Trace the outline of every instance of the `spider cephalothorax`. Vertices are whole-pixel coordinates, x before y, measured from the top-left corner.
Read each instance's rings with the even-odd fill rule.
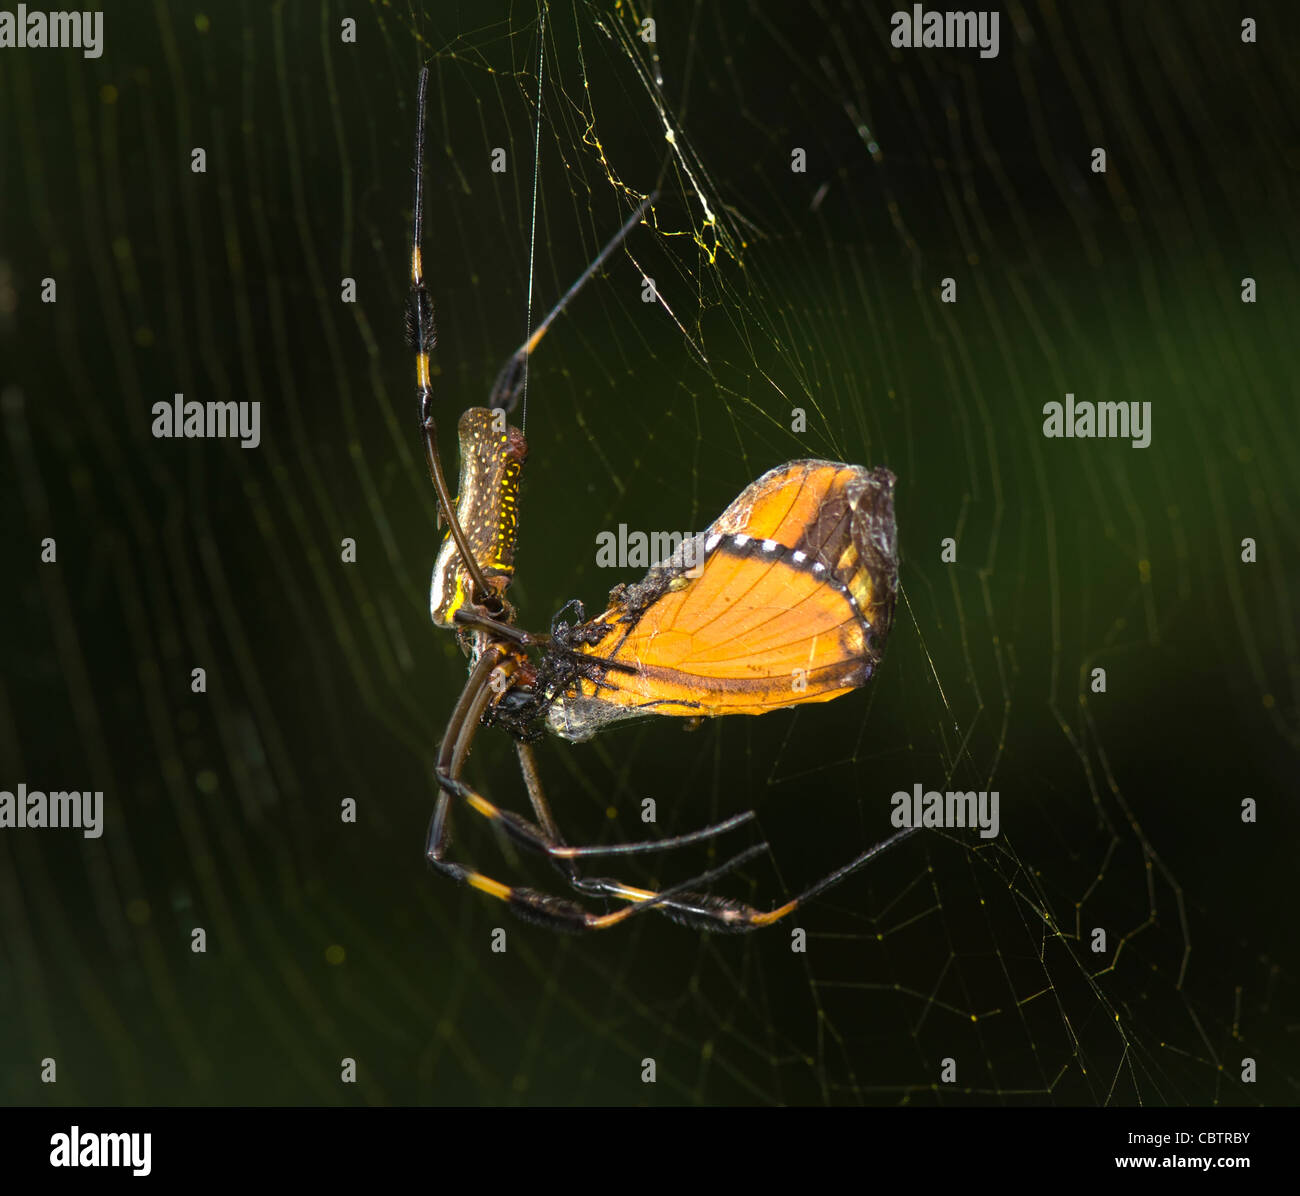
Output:
[[[612,627],[587,622],[582,602],[575,599],[566,603],[552,619],[549,639],[536,662],[529,660],[520,663],[510,688],[499,701],[489,706],[482,717],[484,725],[501,727],[521,741],[532,743],[544,738],[547,728],[547,715],[556,701],[573,694],[582,683],[599,685],[610,666],[598,656],[585,653],[611,634]]]

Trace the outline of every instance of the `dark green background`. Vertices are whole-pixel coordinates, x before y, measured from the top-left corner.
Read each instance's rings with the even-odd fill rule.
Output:
[[[665,835],[754,807],[774,854],[718,890],[773,904],[888,832],[888,794],[912,786],[998,789],[1003,836],[992,846],[960,834],[915,839],[799,915],[809,951],[793,955],[788,928],[720,940],[648,916],[602,938],[560,939],[430,875],[421,856],[438,736],[464,678],[464,658],[427,620],[428,573],[439,541],[415,423],[412,364],[402,342],[415,74],[431,66],[426,265],[438,312],[441,426],[482,398],[526,324],[538,38],[535,6],[282,5],[117,5],[106,14],[104,56],[8,51],[0,60],[0,389],[4,389],[2,785],[105,790],[107,833],[0,833],[0,1096],[9,1103],[686,1102],[1292,1103],[1297,1096],[1295,874],[1298,714],[1297,39],[1288,5],[1162,3],[1004,7],[1000,56],[889,49],[890,5],[656,4],[658,69],[628,9],[578,3],[548,13],[533,308],[546,308],[657,181],[656,230],[639,230],[548,336],[532,365],[517,605],[534,628],[572,596],[596,608],[615,577],[593,565],[598,531],[704,527],[751,478],[792,456],[826,456],[895,470],[905,594],[884,666],[867,690],[827,705],[699,729],[650,722],[540,753],[553,804],[571,842],[640,838],[639,802],[654,795]],[[262,447],[152,439],[149,407],[174,394],[263,403]],[[1041,407],[1064,395],[1153,403],[1153,446],[1042,438]],[[457,851],[501,879],[557,880],[462,817]],[[508,740],[484,734],[469,773],[494,800],[525,807]],[[702,852],[619,870],[642,884],[683,879],[709,858]],[[674,316],[640,301],[641,270],[654,277]],[[1108,693],[1084,697],[1091,668],[1107,669]],[[1240,43],[1241,15],[1259,19],[1258,45]],[[45,535],[58,538],[58,566],[37,563]],[[358,1060],[359,1084],[338,1083],[342,1057]],[[342,798],[358,799],[358,825],[339,824]],[[936,1084],[944,1057],[957,1060],[957,1085]],[[358,18],[357,45],[339,44],[343,17]],[[44,1057],[58,1059],[57,1086],[38,1082]],[[1240,563],[1241,537],[1257,539],[1259,563]],[[956,565],[938,560],[945,536],[960,540]],[[683,153],[668,155],[661,104]]]

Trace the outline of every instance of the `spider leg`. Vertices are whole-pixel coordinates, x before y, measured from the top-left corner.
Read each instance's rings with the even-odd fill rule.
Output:
[[[529,337],[503,364],[495,381],[487,404],[488,408],[499,408],[508,413],[513,410],[523,390],[526,374],[527,361],[553,322],[566,308],[568,304],[583,288],[641,220],[657,197],[658,192],[652,192],[638,207],[531,333]]]
[[[415,354],[419,418],[429,472],[437,495],[441,516],[447,523],[464,566],[469,573],[475,594],[480,602],[487,601],[491,593],[481,568],[471,549],[446,483],[438,447],[437,429],[433,414],[433,395],[430,357],[436,337],[433,303],[424,282],[422,256],[423,164],[428,67],[420,73],[417,100],[417,128],[414,169],[414,199],[410,286],[407,303],[406,330],[408,344]]]
[[[610,897],[634,891],[613,879],[584,877],[579,873],[576,861],[581,857],[612,852],[621,853],[658,848],[666,849],[708,839],[749,821],[755,817],[753,811],[747,811],[714,826],[684,835],[643,844],[618,845],[613,848],[576,848],[564,853],[550,852],[551,858],[575,890],[590,896]],[[521,770],[536,817],[552,845],[562,848],[565,844],[551,811],[542,786],[534,752],[529,744],[518,742],[517,749]],[[682,900],[666,900],[657,906],[659,911],[680,921],[687,921],[693,916],[700,900],[696,894],[687,893]],[[640,901],[655,895],[649,891],[636,890]]]
[[[546,827],[546,821],[539,827],[509,810],[497,806],[478,793],[473,787],[449,774],[440,774],[438,780],[443,789],[464,801],[467,806],[497,826],[519,844],[544,854],[557,861],[572,861],[581,858],[614,855],[640,854],[672,849],[710,839],[754,820],[754,811],[745,811],[723,821],[695,831],[659,839],[595,846],[570,846]]]
[[[498,668],[509,664],[509,651],[498,645],[485,651],[473,670],[450,718],[439,753],[436,770],[440,789],[426,844],[426,858],[437,871],[509,904],[520,917],[563,930],[580,931],[609,928],[649,908],[671,908],[676,892],[696,889],[727,873],[768,850],[766,843],[755,844],[721,865],[661,893],[630,889],[614,881],[591,882],[601,891],[626,890],[631,904],[612,912],[596,915],[576,902],[528,888],[510,886],[446,858],[450,797],[474,793],[458,779],[483,712],[494,696],[493,675]],[[515,828],[527,837],[537,835],[545,843],[545,832],[521,819],[501,820],[496,824]],[[560,843],[561,859],[599,853],[601,849],[571,849]],[[745,821],[753,815],[742,815],[718,826],[728,829]],[[544,821],[556,827],[543,797]],[[692,841],[709,836],[697,832],[680,838]],[[467,804],[482,814],[481,810],[466,798]],[[479,797],[480,803],[496,810]]]
[[[754,820],[754,811],[745,811],[713,825],[680,835],[658,839],[599,846],[568,846],[563,839],[546,800],[532,747],[519,740],[516,745],[521,771],[540,828],[511,811],[496,806],[459,778],[461,766],[494,689],[486,680],[508,655],[499,651],[490,657],[487,652],[470,678],[461,702],[478,686],[488,689],[486,699],[454,709],[450,724],[459,725],[458,736],[464,738],[463,746],[451,738],[451,726],[444,744],[451,743],[451,753],[441,752],[436,771],[441,794],[426,848],[427,852],[445,836],[446,794],[457,796],[476,812],[498,826],[516,842],[550,857],[556,863],[587,857],[646,853],[672,849],[713,838]],[[577,875],[571,863],[560,868],[569,876]],[[481,671],[483,679],[475,679]]]
[[[609,928],[652,908],[680,923],[717,932],[741,933],[770,925],[853,874],[875,857],[915,833],[915,828],[904,829],[877,843],[788,902],[766,911],[735,899],[697,892],[700,888],[768,851],[767,843],[756,843],[718,866],[675,886],[659,891],[636,888],[611,878],[585,878],[578,875],[575,860],[602,854],[626,854],[683,845],[704,840],[752,820],[751,811],[702,830],[664,840],[591,848],[571,847],[563,842],[543,792],[532,752],[520,744],[521,767],[540,826],[493,805],[459,779],[483,713],[500,687],[494,684],[494,675],[501,667],[513,672],[510,650],[501,645],[491,645],[478,660],[453,711],[437,760],[439,794],[426,845],[426,859],[440,872],[508,904],[522,918],[558,929],[576,932]],[[623,908],[597,915],[575,901],[530,888],[507,885],[469,867],[446,859],[447,813],[453,796],[520,842],[548,855],[561,866],[575,889],[587,895],[612,897],[628,902]]]
[[[769,910],[763,910],[736,899],[692,892],[681,887],[671,890],[671,900],[665,900],[663,895],[606,880],[584,882],[583,891],[588,891],[587,886],[600,886],[590,891],[632,902],[664,906],[662,912],[671,919],[684,925],[720,933],[744,933],[773,924],[846,879],[876,857],[913,835],[919,828],[911,827],[899,831],[865,850],[852,860],[816,882],[794,898]]]
[[[495,619],[483,611],[462,606],[453,613],[453,620],[467,628],[488,631],[496,638],[522,647],[535,646],[547,646],[550,642],[550,636],[531,633],[499,619]]]

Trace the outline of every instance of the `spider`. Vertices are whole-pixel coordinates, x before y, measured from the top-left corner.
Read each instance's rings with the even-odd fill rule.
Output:
[[[761,841],[682,885],[656,892],[580,873],[579,863],[590,858],[665,851],[713,838],[755,820],[752,810],[678,837],[597,847],[570,846],[564,840],[546,801],[532,745],[546,731],[577,742],[622,719],[651,714],[689,718],[767,711],[837,697],[866,683],[880,657],[892,618],[897,582],[892,473],[818,460],[789,462],[752,483],[705,532],[653,567],[639,584],[615,586],[606,612],[589,620],[576,599],[560,610],[546,635],[520,629],[506,594],[514,572],[520,475],[528,452],[523,433],[506,422],[521,390],[528,358],[554,319],[639,222],[655,196],[648,197],[499,372],[486,407],[467,409],[459,419],[460,474],[457,499],[450,498],[439,453],[430,366],[436,327],[422,262],[423,155],[428,67],[419,75],[410,289],[406,315],[407,344],[415,353],[419,420],[430,474],[447,534],[433,570],[429,608],[435,625],[454,630],[470,660],[469,676],[451,715],[435,761],[438,795],[426,842],[426,858],[435,871],[507,903],[523,918],[566,931],[602,930],[652,908],[686,925],[727,933],[752,930],[778,921],[914,832],[904,829],[869,848],[803,892],[769,911],[700,890],[769,849]],[[579,896],[627,902],[608,912],[594,912],[578,900],[502,883],[447,857],[451,799],[493,823],[516,842],[549,858]],[[494,805],[463,779],[463,765],[481,725],[498,725],[512,734],[536,822]]]

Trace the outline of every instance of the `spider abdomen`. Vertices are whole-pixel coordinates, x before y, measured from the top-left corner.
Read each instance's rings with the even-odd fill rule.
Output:
[[[506,591],[513,576],[518,529],[518,493],[523,464],[528,453],[524,434],[506,422],[503,411],[472,407],[464,412],[458,424],[461,466],[455,511],[476,561],[494,596],[504,609]],[[472,597],[472,581],[450,532],[445,538],[432,574],[430,609],[432,619],[438,626],[453,627],[456,612]]]

